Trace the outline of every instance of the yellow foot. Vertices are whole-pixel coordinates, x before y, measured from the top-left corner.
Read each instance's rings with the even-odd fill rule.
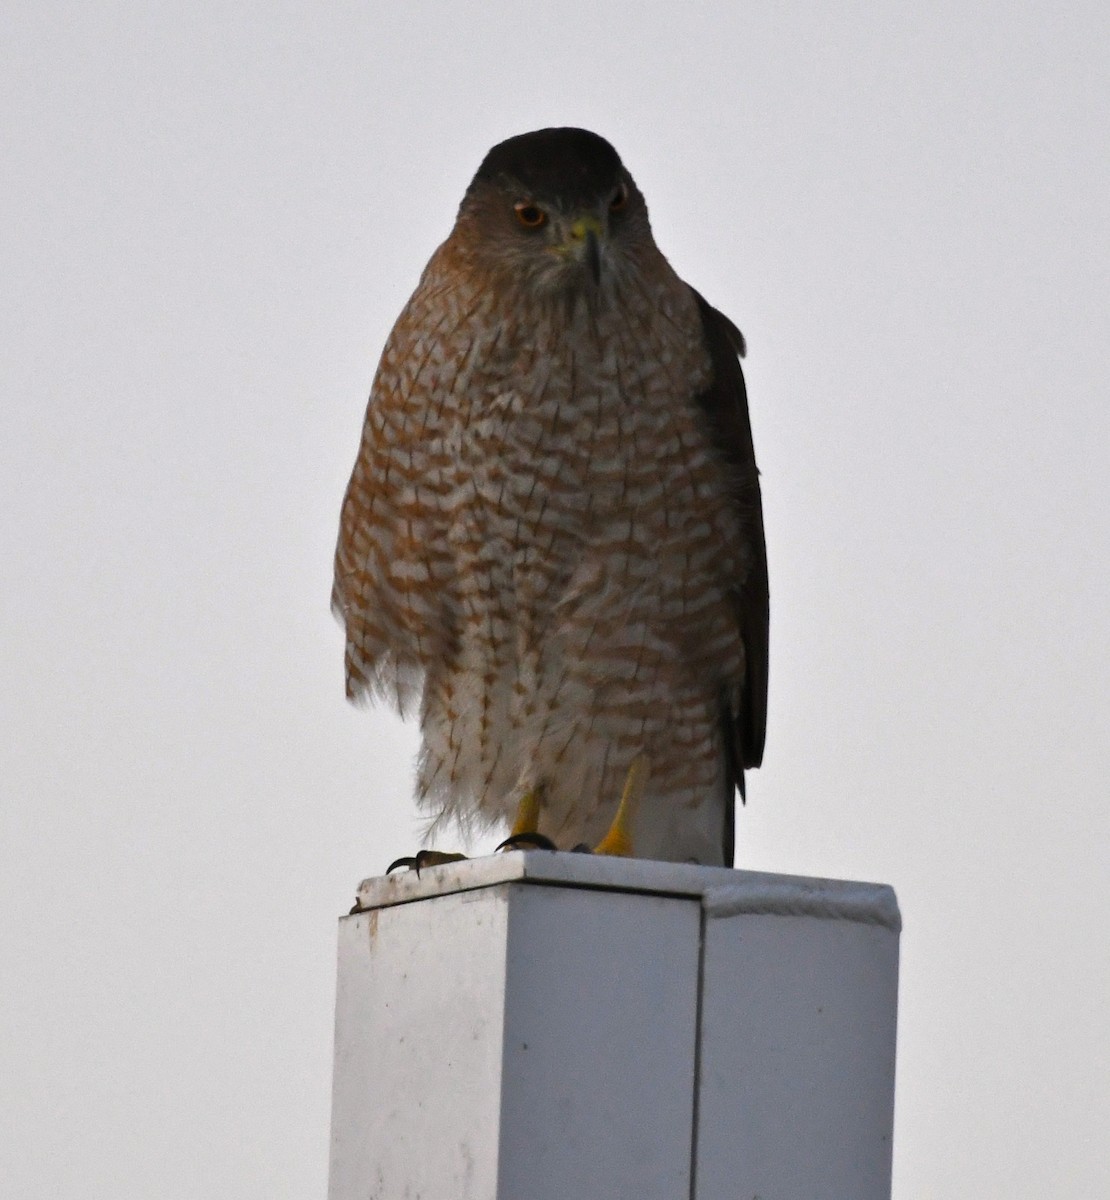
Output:
[[[414,870],[419,875],[422,868],[465,860],[467,856],[461,853],[445,852],[424,849],[420,851],[414,856],[407,856],[396,859],[389,866],[386,871],[387,876],[396,869],[403,867]]]
[[[495,847],[495,853],[505,850],[515,850],[542,849],[552,851],[558,850],[557,845],[544,835],[537,832],[525,832],[511,835]]]
[[[631,827],[635,812],[644,793],[649,775],[649,761],[646,755],[641,753],[634,758],[627,773],[619,808],[608,831],[592,852],[596,854],[625,857],[630,857],[634,855]]]
[[[540,812],[540,792],[538,788],[528,788],[521,797],[510,833],[510,838],[515,838],[525,834],[534,834],[538,832]]]
[[[558,849],[551,840],[538,832],[542,790],[538,787],[526,790],[520,799],[514,821],[509,836],[495,848],[495,853],[502,850],[525,849],[542,849],[553,850]]]

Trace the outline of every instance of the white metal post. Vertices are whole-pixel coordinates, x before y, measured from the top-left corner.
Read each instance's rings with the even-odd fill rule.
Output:
[[[528,851],[364,882],[359,912],[341,920],[329,1200],[889,1200],[899,914],[890,888],[631,860]]]

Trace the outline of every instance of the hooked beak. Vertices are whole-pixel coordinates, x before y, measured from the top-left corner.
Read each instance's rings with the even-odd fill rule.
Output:
[[[604,230],[600,222],[594,217],[582,217],[572,223],[569,229],[569,245],[577,257],[587,265],[595,285],[600,284],[601,266],[600,239],[604,234]]]

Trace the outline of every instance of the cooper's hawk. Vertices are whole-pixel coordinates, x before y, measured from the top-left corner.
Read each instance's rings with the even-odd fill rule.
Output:
[[[424,740],[418,771],[418,803],[435,818],[536,829],[561,844],[596,843],[610,829],[623,791],[636,794],[604,848],[651,858],[732,864],[734,791],[763,753],[767,687],[768,589],[760,494],[741,368],[744,341],[737,328],[678,277],[654,243],[643,196],[609,143],[588,131],[560,127],[511,138],[490,150],[465,194],[452,232],[432,257],[385,347],[371,394],[358,456],[343,505],[332,604],[345,625],[347,694],[353,699],[388,696],[403,713],[418,708]]]

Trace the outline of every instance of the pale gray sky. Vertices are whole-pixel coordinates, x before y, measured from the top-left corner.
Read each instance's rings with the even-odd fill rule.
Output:
[[[582,124],[613,140],[649,199],[658,241],[679,271],[746,332],[753,427],[763,476],[772,588],[772,687],[767,756],[738,825],[740,866],[892,882],[905,914],[895,1174],[897,1200],[1088,1198],[1110,1192],[1107,917],[1110,912],[1110,436],[1107,316],[1110,252],[1110,17],[1104,4],[757,4],[361,5],[85,3],[8,4],[0,30],[0,597],[4,740],[0,747],[0,1191],[23,1200],[270,1200],[324,1195],[328,1130],[335,924],[360,880],[418,841],[410,794],[414,736],[388,715],[351,711],[343,701],[340,633],[327,608],[336,518],[380,345],[492,142],[546,124]]]

